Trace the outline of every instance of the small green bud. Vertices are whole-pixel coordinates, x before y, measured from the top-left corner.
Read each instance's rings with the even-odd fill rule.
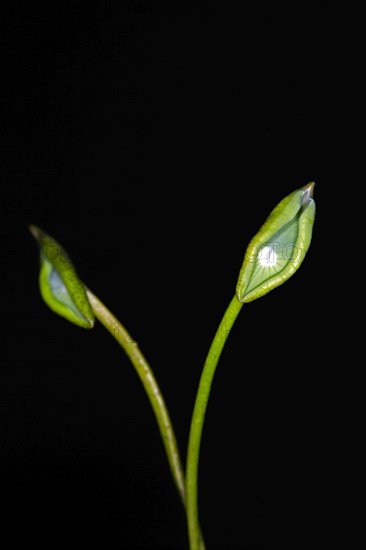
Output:
[[[310,245],[315,215],[315,203],[312,197],[313,193],[314,183],[309,184],[295,191],[283,199],[273,210],[262,227],[249,244],[245,254],[244,261],[240,272],[236,290],[238,301],[246,303],[252,301],[262,296],[283,283],[297,271],[303,260]]]
[[[94,325],[94,315],[85,291],[84,285],[80,280],[70,259],[60,244],[35,225],[30,225],[29,228],[39,245],[40,249],[40,262],[41,266],[39,278],[40,291],[43,299],[50,309],[78,326],[85,328],[92,328]]]

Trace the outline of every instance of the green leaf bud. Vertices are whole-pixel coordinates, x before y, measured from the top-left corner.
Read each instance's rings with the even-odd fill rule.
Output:
[[[59,243],[35,225],[30,225],[29,228],[39,245],[40,249],[40,267],[39,284],[42,297],[51,310],[73,323],[84,328],[92,328],[94,325],[94,314],[86,294],[84,285],[80,280],[72,263],[68,255]]]
[[[311,242],[312,232],[315,216],[315,203],[313,197],[314,182],[309,184],[295,191],[283,199],[273,210],[259,231],[248,245],[240,272],[236,289],[236,294],[239,301],[246,303],[257,299],[282,284],[297,271],[304,259]]]

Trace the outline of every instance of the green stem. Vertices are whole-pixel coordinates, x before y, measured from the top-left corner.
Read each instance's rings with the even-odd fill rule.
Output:
[[[234,296],[225,313],[213,340],[204,365],[196,398],[191,424],[188,447],[186,478],[187,517],[190,547],[191,550],[198,550],[200,547],[200,532],[198,512],[198,493],[197,488],[200,447],[205,414],[215,371],[221,354],[230,331],[243,304]]]
[[[86,288],[88,298],[96,317],[112,335],[122,347],[132,363],[143,385],[149,399],[155,415],[165,448],[173,478],[183,504],[185,507],[186,502],[184,473],[175,436],[169,414],[159,386],[149,365],[142,353],[139,349],[137,344],[131,337],[124,327],[104,305],[90,290]]]

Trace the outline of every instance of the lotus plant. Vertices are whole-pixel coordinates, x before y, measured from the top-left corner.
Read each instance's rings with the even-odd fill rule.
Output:
[[[185,475],[172,424],[164,398],[151,368],[138,346],[126,329],[94,293],[81,281],[69,256],[58,242],[34,224],[29,228],[38,243],[40,252],[40,267],[39,284],[42,297],[51,310],[80,327],[88,329],[93,328],[96,319],[109,331],[128,356],[142,383],[152,407],[162,439],[175,485],[183,505],[186,510],[190,550],[204,550],[205,546],[199,523],[197,484],[201,440],[205,415],[213,379],[218,362],[230,331],[243,305],[263,296],[286,281],[295,273],[302,263],[310,245],[315,215],[315,204],[313,198],[314,183],[309,183],[286,197],[276,206],[258,232],[248,245],[239,275],[235,294],[226,310],[212,342],[202,371],[191,421]]]

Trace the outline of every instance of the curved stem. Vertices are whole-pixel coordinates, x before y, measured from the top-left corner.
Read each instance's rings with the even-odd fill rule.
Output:
[[[112,335],[124,350],[131,361],[144,387],[149,399],[155,415],[165,448],[173,478],[183,504],[185,507],[186,502],[184,473],[174,432],[169,414],[161,392],[150,366],[135,342],[124,327],[94,294],[90,290],[86,288],[86,292],[90,303],[96,317]]]
[[[234,296],[225,313],[213,340],[204,365],[199,385],[192,417],[188,446],[186,480],[187,517],[190,547],[191,550],[198,550],[200,547],[200,533],[198,511],[198,493],[197,488],[200,447],[205,414],[210,393],[212,382],[219,359],[230,331],[243,304]]]

